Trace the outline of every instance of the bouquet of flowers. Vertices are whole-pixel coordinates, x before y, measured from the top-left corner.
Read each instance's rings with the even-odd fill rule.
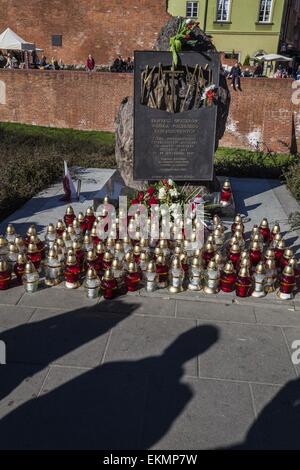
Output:
[[[135,197],[131,201],[131,205],[136,204],[141,204],[145,205],[149,208],[153,205],[157,205],[166,204],[171,205],[176,203],[182,205],[185,203],[183,196],[174,181],[170,179],[164,179],[149,185],[144,191],[140,191],[136,193]]]
[[[204,89],[202,95],[201,100],[203,103],[205,107],[211,107],[214,101],[217,97],[217,91],[218,91],[217,87],[213,84]]]
[[[190,19],[187,20],[183,20],[178,30],[176,35],[170,38],[170,50],[173,56],[173,66],[177,68],[178,62],[178,55],[182,50],[184,46],[193,46],[197,43],[197,39],[192,39],[192,31],[200,24]]]

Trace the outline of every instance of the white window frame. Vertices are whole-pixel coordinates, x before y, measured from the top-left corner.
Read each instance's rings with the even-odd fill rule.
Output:
[[[221,23],[230,21],[231,5],[231,0],[217,0],[216,13],[216,21]],[[219,11],[220,5],[221,7],[221,18],[218,17],[219,13]],[[225,6],[225,5],[227,4],[228,5],[227,12]],[[224,20],[224,13],[226,14],[226,18]]]
[[[199,1],[187,1],[186,4],[186,17],[189,18],[194,19],[199,17]],[[188,15],[188,11],[189,5],[190,4],[191,11],[191,15]]]
[[[264,0],[260,0],[259,7],[258,19],[258,23],[263,24],[268,24],[272,22],[273,9],[274,5],[274,0]],[[268,18],[266,20],[267,6],[267,5],[269,1],[271,2],[270,10]],[[263,19],[260,18],[262,7],[262,3],[264,3],[263,14]]]

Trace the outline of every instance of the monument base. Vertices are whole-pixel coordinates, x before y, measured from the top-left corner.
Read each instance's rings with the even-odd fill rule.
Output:
[[[93,201],[94,211],[97,213],[99,207],[103,202],[104,197],[108,196],[110,202],[116,207],[118,208],[119,196],[127,196],[130,200],[134,195],[137,189],[127,186],[123,178],[117,169],[100,191],[95,194]],[[219,206],[213,211],[216,213],[226,222],[232,222],[236,214],[234,195],[233,193],[231,203],[225,207],[220,205],[220,191],[218,190],[213,190],[212,186],[208,187],[206,185],[211,183],[200,183],[199,181],[199,191],[202,188],[207,187],[207,199],[210,203]],[[216,187],[221,188],[226,178],[224,177],[217,177],[215,181],[212,183],[215,189]]]

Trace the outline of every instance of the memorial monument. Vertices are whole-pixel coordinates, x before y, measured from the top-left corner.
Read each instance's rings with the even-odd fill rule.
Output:
[[[154,51],[140,51],[135,53],[134,99],[129,96],[122,101],[116,120],[116,157],[118,168],[127,186],[134,188],[141,188],[144,182],[168,178],[198,185],[203,193],[218,190],[220,185],[214,175],[213,166],[214,153],[225,130],[230,101],[230,95],[225,77],[220,69],[219,55],[209,38],[202,32],[197,24],[191,22],[192,27],[182,18],[171,18],[160,33]]]

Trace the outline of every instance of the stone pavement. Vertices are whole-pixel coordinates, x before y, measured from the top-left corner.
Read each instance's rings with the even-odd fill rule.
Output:
[[[225,295],[212,296],[184,293],[173,297],[166,290],[149,295],[142,291],[108,302],[101,299],[91,302],[86,299],[82,289],[67,291],[63,286],[44,288],[33,295],[25,294],[21,286],[0,293],[0,339],[7,344],[7,365],[0,365],[0,449],[130,449],[145,448],[168,449],[265,448],[278,449],[283,448],[300,449],[298,432],[300,416],[300,366],[291,363],[292,343],[300,338],[300,296],[290,303],[279,302],[274,295],[260,301],[252,299],[241,300]],[[298,207],[283,186],[271,181],[232,179],[236,192],[238,209],[251,219],[251,225],[267,214],[271,222],[280,220],[284,233],[288,230],[287,215]],[[40,207],[25,219],[19,211],[20,224],[34,220],[41,225],[47,222],[48,209]],[[299,251],[298,233],[286,233],[286,239]]]

